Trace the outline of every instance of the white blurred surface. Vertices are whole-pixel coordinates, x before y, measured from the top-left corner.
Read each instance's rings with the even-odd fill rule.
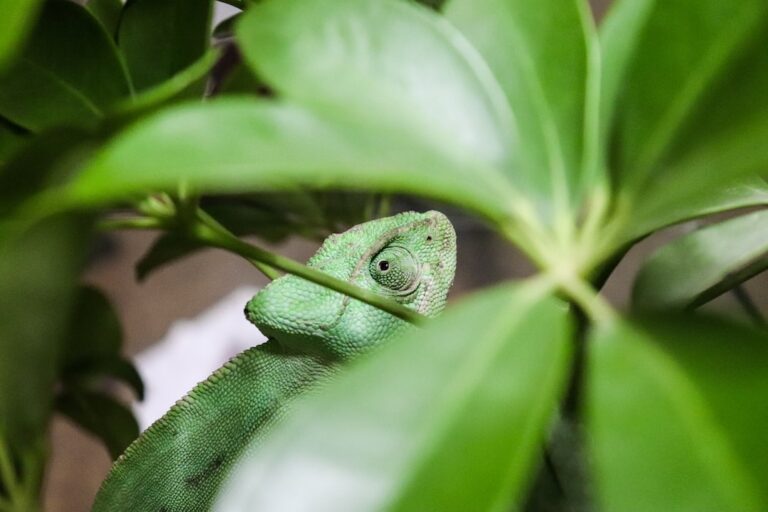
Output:
[[[237,289],[196,318],[175,322],[163,340],[137,355],[135,362],[145,384],[145,399],[133,407],[141,429],[145,429],[161,416],[178,400],[230,358],[249,347],[262,343],[267,340],[256,328],[245,319],[243,312],[244,306],[259,289],[254,287],[243,287]]]

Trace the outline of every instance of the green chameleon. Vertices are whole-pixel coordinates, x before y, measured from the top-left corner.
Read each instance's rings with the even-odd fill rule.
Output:
[[[270,340],[239,354],[201,383],[134,441],[115,463],[97,495],[93,511],[173,512],[209,510],[218,490],[233,464],[254,440],[258,440],[283,413],[290,400],[338,370],[339,366],[412,326],[406,322],[370,305],[289,274],[270,283],[246,305],[246,315]],[[409,212],[357,225],[344,233],[330,236],[307,264],[341,279],[392,298],[424,315],[435,316],[442,310],[455,272],[456,248],[454,228],[443,214],[433,211],[422,213]]]

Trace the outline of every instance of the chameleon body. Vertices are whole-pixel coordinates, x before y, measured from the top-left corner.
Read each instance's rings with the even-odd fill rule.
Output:
[[[189,512],[209,510],[224,479],[247,447],[264,435],[294,397],[331,376],[343,364],[412,326],[386,312],[300,278],[288,274],[270,283],[246,305],[246,315],[270,340],[238,355],[193,389],[138,438],[115,463],[96,498],[93,511]],[[330,236],[307,264],[334,276],[389,297],[425,315],[434,316],[442,310],[455,272],[455,233],[449,221],[440,212],[408,212],[358,225],[343,233]]]

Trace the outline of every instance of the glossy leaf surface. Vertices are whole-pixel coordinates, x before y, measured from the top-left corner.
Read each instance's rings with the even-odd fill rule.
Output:
[[[484,174],[509,164],[513,150],[512,116],[499,86],[481,58],[457,31],[434,13],[422,7],[395,0],[322,0],[314,2],[289,0],[282,2],[268,2],[249,9],[238,25],[237,34],[245,59],[265,81],[280,94],[296,102],[314,107],[319,112],[348,120],[366,129],[384,133],[390,131],[455,159],[467,161],[478,179],[483,179],[477,167],[489,168]]]
[[[544,202],[558,201],[567,205],[579,191],[581,180],[592,181],[596,176],[582,176],[582,168],[586,138],[594,139],[596,126],[586,118],[597,114],[597,104],[589,104],[587,113],[585,102],[596,98],[588,98],[588,42],[592,37],[592,28],[587,6],[579,0],[547,0],[537,2],[535,8],[525,0],[451,0],[445,7],[447,17],[480,52],[501,84],[515,120],[518,159],[514,168],[508,170],[516,182],[523,182],[526,190]]]
[[[661,248],[651,256],[641,269],[635,282],[633,292],[633,302],[636,308],[662,310],[695,306],[713,298],[768,267],[768,210],[762,210],[703,228],[683,236]]]
[[[768,334],[701,318],[673,321],[655,318],[640,324],[621,324],[597,332],[590,343],[588,427],[598,492],[604,510],[620,510],[626,512],[647,512],[666,510],[700,512],[730,510],[746,512],[764,510],[768,504],[764,481],[768,465],[768,447],[762,434],[762,427],[768,420]]]
[[[569,323],[566,308],[535,285],[505,286],[481,293],[452,309],[428,327],[393,341],[298,405],[291,416],[250,454],[221,495],[218,510],[286,509],[339,510],[503,510],[518,499],[530,478],[529,465],[539,455],[545,428],[551,418],[567,372]],[[294,493],[296,481],[302,481],[302,493]]]
[[[367,124],[334,118],[329,114],[318,115],[308,110],[279,103],[234,97],[200,105],[190,105],[166,110],[135,125],[110,143],[73,182],[67,192],[71,202],[102,202],[153,189],[174,189],[181,180],[202,191],[240,191],[293,190],[299,185],[317,188],[369,189],[416,193],[457,203],[496,219],[508,215],[510,189],[503,177],[493,169],[478,167],[470,161],[453,159],[405,133]]]

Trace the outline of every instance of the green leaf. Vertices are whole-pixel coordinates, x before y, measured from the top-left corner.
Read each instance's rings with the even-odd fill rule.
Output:
[[[768,176],[768,149],[763,141],[768,140],[768,51],[768,15],[766,15],[761,37],[751,42],[736,62],[732,63],[710,93],[699,102],[700,106],[683,127],[662,168],[664,179],[654,180],[640,193],[634,219],[642,222],[658,224],[669,211],[676,211],[690,204],[695,206],[701,197],[731,186],[743,176]]]
[[[64,393],[56,399],[56,408],[61,412],[83,428],[102,440],[108,449],[113,459],[117,458],[139,434],[139,427],[130,410],[107,395],[85,391]]]
[[[89,145],[93,143],[93,138],[88,132],[78,129],[69,128],[65,129],[60,128],[46,132],[35,137],[25,137],[9,155],[8,159],[0,169],[0,217],[9,214],[30,196],[46,188],[59,184],[79,166],[87,154]]]
[[[208,50],[211,34],[212,0],[129,0],[124,8],[120,24],[118,37],[119,45],[123,52],[136,90],[143,90],[166,81],[201,58]]]
[[[35,443],[45,430],[53,399],[53,388],[64,343],[64,332],[71,302],[74,297],[75,281],[86,247],[83,220],[61,217],[51,218],[20,234],[7,217],[0,226],[0,301],[0,430],[14,450],[19,451]]]
[[[383,347],[303,401],[246,457],[221,495],[217,510],[284,510],[288,508],[321,510],[508,510],[509,505],[519,500],[533,473],[531,467],[538,456],[567,374],[569,355],[569,321],[566,307],[548,296],[542,287],[532,283],[524,286],[509,285],[475,295],[424,329],[416,331]],[[301,493],[294,492],[297,480],[302,482]]]
[[[663,319],[653,319],[638,325],[620,324],[597,332],[590,344],[589,375],[588,430],[595,471],[597,491],[603,510],[630,512],[653,512],[664,510],[700,512],[729,510],[743,512],[767,510],[768,496],[764,483],[768,468],[768,445],[764,439],[764,426],[768,421],[768,334],[701,318],[694,317],[683,321],[670,322]]]
[[[465,206],[498,221],[510,215],[509,209],[519,205],[511,204],[509,186],[497,171],[462,160],[455,160],[405,133],[382,126],[336,119],[328,114],[319,115],[303,108],[249,98],[223,98],[217,101],[168,109],[136,124],[107,145],[73,181],[65,191],[67,198],[54,197],[56,205],[97,203],[123,198],[133,193],[162,189],[174,190],[181,180],[203,192],[235,192],[276,190],[293,191],[299,186],[374,190],[416,193]]]
[[[110,36],[116,37],[123,7],[123,0],[87,0],[86,7],[102,25]]]
[[[695,307],[708,301],[768,267],[768,210],[762,210],[703,228],[681,237],[657,250],[641,268],[633,288],[633,305],[640,309],[665,309]]]
[[[654,205],[651,199],[642,203],[634,210],[632,223],[625,230],[625,240],[631,241],[642,237],[658,229],[683,221],[703,216],[742,208],[768,205],[768,182],[758,177],[751,177],[730,186],[721,186],[705,192],[700,192],[686,200],[666,205]]]
[[[123,335],[119,320],[107,298],[95,288],[82,287],[76,298],[65,338],[65,348],[60,365],[62,384],[65,388],[74,387],[84,387],[90,384],[100,384],[104,377],[116,378],[125,382],[133,388],[141,400],[144,390],[142,381],[134,366],[122,359],[121,354]]]
[[[0,118],[0,167],[4,166],[8,160],[23,144],[25,140],[24,134],[24,130],[16,126],[4,119]]]
[[[563,208],[560,213],[568,213],[579,206],[571,204],[583,185],[589,186],[598,178],[594,160],[588,163],[584,159],[595,158],[596,132],[597,98],[595,94],[599,73],[596,53],[590,47],[595,36],[588,6],[580,0],[541,0],[534,6],[527,0],[450,0],[446,7],[446,16],[478,49],[501,84],[516,123],[516,150],[519,154],[518,165],[511,170],[516,180],[524,183],[525,189],[545,204],[555,202]]]
[[[718,0],[684,0],[673,2],[655,2],[651,5],[635,0],[626,0],[617,7],[626,15],[616,17],[610,26],[609,35],[624,32],[623,36],[609,38],[608,44],[618,42],[617,57],[607,59],[607,64],[628,65],[619,93],[612,88],[611,95],[622,100],[621,115],[616,118],[615,144],[616,164],[625,187],[636,188],[644,186],[653,175],[663,171],[666,177],[682,172],[666,168],[669,158],[678,158],[688,139],[703,143],[698,126],[703,120],[719,127],[712,136],[717,142],[733,145],[737,141],[721,140],[730,137],[733,127],[720,125],[724,116],[737,125],[741,125],[741,113],[748,115],[750,120],[756,118],[742,108],[734,118],[730,108],[746,100],[743,93],[747,92],[749,104],[757,97],[765,98],[768,93],[760,90],[764,83],[762,76],[768,73],[759,62],[743,57],[763,51],[765,37],[756,37],[767,28],[768,6],[763,0],[741,0],[725,3]],[[720,174],[737,176],[730,168],[720,168]],[[671,190],[677,189],[665,181],[664,188]],[[764,105],[754,104],[757,109],[764,112]]]
[[[96,19],[84,8],[70,1],[53,0],[46,3],[26,46],[15,65],[8,69],[2,77],[0,89],[0,114],[15,123],[33,131],[40,131],[58,124],[93,126],[102,116],[104,111],[118,100],[130,94],[130,87],[126,73],[114,43]]]
[[[5,66],[12,60],[18,47],[32,24],[37,13],[40,4],[40,0],[0,0],[0,12],[4,13],[0,21],[0,72],[4,70]]]
[[[154,271],[163,266],[204,248],[205,246],[199,243],[189,240],[188,238],[170,233],[162,235],[155,240],[153,244],[147,252],[136,264],[135,272],[137,281],[143,281]]]
[[[200,59],[163,82],[147,89],[134,96],[121,101],[109,114],[117,117],[119,121],[125,123],[140,117],[176,102],[192,99],[201,99],[205,90],[209,73],[217,61],[218,54],[217,50],[209,50]]]
[[[462,161],[473,180],[493,180],[502,191],[510,189],[510,179],[497,170],[511,165],[514,139],[513,118],[502,91],[480,57],[456,30],[435,13],[423,7],[396,0],[288,0],[259,4],[248,9],[237,27],[237,38],[246,62],[281,96],[317,112],[321,119],[342,120],[364,132],[391,140],[396,137],[436,154],[436,159]],[[530,202],[518,196],[521,208]]]

